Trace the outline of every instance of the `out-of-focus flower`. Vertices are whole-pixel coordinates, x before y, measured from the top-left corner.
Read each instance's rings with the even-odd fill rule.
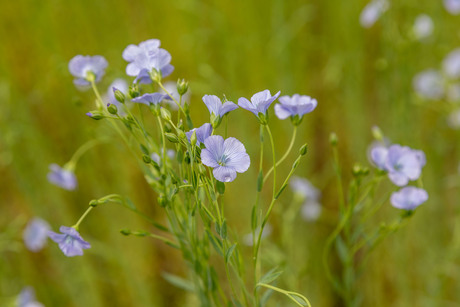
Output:
[[[460,0],[444,0],[444,5],[446,9],[449,13],[453,15],[457,15],[460,14]]]
[[[170,98],[167,94],[157,93],[148,93],[141,96],[132,99],[133,102],[140,103],[148,105],[153,104],[158,104],[164,100],[171,100],[171,96]]]
[[[165,77],[171,74],[174,68],[170,63],[171,59],[171,56],[168,51],[160,48],[160,40],[152,39],[140,43],[138,46],[134,45],[130,45],[123,51],[123,58],[130,63],[126,67],[127,75],[136,77],[136,81],[143,83],[151,83],[150,73],[151,73],[153,69],[161,73],[162,77]]]
[[[389,7],[389,2],[386,0],[372,0],[365,6],[360,15],[360,23],[362,27],[366,28],[370,28],[380,17]]]
[[[214,114],[215,116],[222,117],[227,113],[238,108],[238,106],[234,103],[230,101],[227,101],[223,103],[222,102],[217,96],[213,95],[204,95],[202,99],[205,104],[209,110],[210,114]]]
[[[443,69],[446,75],[450,78],[455,79],[460,77],[460,48],[458,48],[449,53],[443,61]]]
[[[434,27],[434,24],[432,19],[429,15],[425,14],[420,14],[415,20],[413,27],[413,32],[415,36],[416,39],[420,40],[425,38],[431,35],[433,31]]]
[[[90,244],[83,239],[75,228],[63,226],[61,226],[60,229],[61,234],[56,233],[52,231],[48,231],[48,235],[54,242],[58,243],[59,247],[62,251],[67,257],[71,257],[79,255],[83,255],[83,249],[88,249],[91,247]]]
[[[190,142],[190,139],[194,131],[196,131],[197,143],[195,144],[199,147],[201,143],[204,143],[204,140],[210,136],[212,132],[212,128],[211,124],[207,123],[205,123],[205,124],[198,128],[195,128],[187,132],[186,133],[187,138]]]
[[[449,126],[453,129],[460,129],[460,109],[458,109],[454,111],[447,117],[447,122]]]
[[[75,175],[73,171],[63,168],[56,164],[51,164],[49,167],[50,171],[47,176],[49,182],[62,188],[68,190],[75,190],[77,186],[77,180]]]
[[[424,189],[418,188],[411,186],[407,186],[398,191],[392,194],[390,199],[391,203],[395,208],[407,210],[413,210],[417,207],[423,203],[428,200],[428,193]]]
[[[273,230],[271,225],[270,224],[266,224],[263,230],[261,237],[261,239],[268,237],[271,234]],[[254,242],[253,243],[253,238],[252,233],[251,233],[244,235],[243,240],[244,244],[248,246],[253,246]],[[257,240],[260,230],[260,228],[257,228],[255,232],[256,237],[256,241]]]
[[[306,199],[317,200],[320,198],[321,194],[320,190],[315,187],[308,179],[299,177],[297,176],[293,176],[290,180],[289,184],[294,193],[294,194],[298,195],[304,200]]]
[[[318,201],[312,200],[308,200],[302,205],[301,210],[301,214],[304,220],[312,222],[312,221],[316,221],[320,216],[322,211],[322,207],[320,203]]]
[[[22,289],[16,300],[17,307],[44,307],[44,305],[37,301],[36,301],[34,289],[33,288],[29,286]]]
[[[429,69],[419,73],[414,77],[413,82],[413,86],[415,91],[421,96],[427,99],[432,99],[437,100],[442,98],[444,94],[444,80],[442,76],[438,71],[433,69]]]
[[[161,156],[157,153],[152,153],[151,156],[151,158],[154,162],[159,163],[161,162],[162,156],[160,157]],[[169,148],[166,152],[166,156],[170,159],[174,159],[176,152],[174,150],[170,149]],[[163,149],[160,151],[163,152]]]
[[[231,182],[236,178],[237,172],[240,173],[246,172],[250,165],[250,158],[246,151],[244,146],[240,141],[235,138],[231,137],[224,140],[222,136],[214,135],[204,139],[205,148],[201,151],[201,159],[203,164],[213,168],[213,174],[216,179],[222,182]]]
[[[103,76],[108,65],[108,63],[104,57],[99,55],[93,56],[86,56],[78,55],[70,60],[68,67],[71,74],[75,77],[74,84],[78,86],[86,86],[91,84],[91,80],[93,80],[98,83]]]
[[[49,224],[44,220],[40,218],[33,218],[27,225],[23,233],[23,239],[26,246],[28,250],[35,252],[39,251],[45,246],[47,239],[48,235],[48,231],[51,229]]]
[[[388,150],[385,168],[389,172],[388,175],[391,181],[395,184],[399,186],[405,186],[411,180],[415,180],[419,178],[422,169],[426,162],[425,156],[423,152],[418,150],[413,150],[406,146],[401,146],[396,144],[392,145],[388,148]]]
[[[312,112],[316,108],[317,104],[317,100],[305,95],[294,94],[292,97],[288,96],[282,96],[278,99],[280,103],[275,105],[275,113],[278,118],[282,120],[289,117],[293,118],[298,115],[299,119],[299,123],[303,115]]]
[[[388,149],[382,144],[383,145],[373,147],[371,150],[370,157],[371,155],[371,160],[376,166],[378,168],[382,170],[387,170],[386,166],[386,162],[388,157]]]
[[[269,106],[277,99],[280,94],[280,90],[273,97],[268,89],[255,94],[251,97],[251,101],[243,97],[238,99],[238,105],[242,108],[252,112],[260,121],[260,116],[266,117]]]

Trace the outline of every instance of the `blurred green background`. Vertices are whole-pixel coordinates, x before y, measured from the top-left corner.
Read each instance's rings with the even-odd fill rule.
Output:
[[[167,272],[186,277],[187,270],[178,252],[156,241],[119,235],[121,228],[145,229],[149,226],[117,205],[108,205],[93,212],[81,228],[81,233],[93,246],[83,257],[65,258],[54,242],[38,253],[29,252],[22,243],[22,231],[28,219],[38,216],[48,221],[56,232],[60,225],[73,225],[91,200],[110,193],[118,193],[129,197],[144,211],[162,221],[162,211],[132,156],[104,123],[89,119],[84,113],[93,108],[93,94],[76,90],[67,68],[68,62],[74,55],[104,55],[110,64],[99,87],[103,93],[114,78],[123,77],[126,64],[120,56],[125,47],[152,38],[160,39],[163,47],[171,53],[175,71],[168,80],[183,78],[190,81],[192,118],[197,126],[207,121],[208,112],[200,98],[205,94],[225,95],[231,102],[265,89],[288,95],[296,93],[309,95],[318,99],[318,108],[304,119],[296,147],[308,141],[309,151],[297,174],[307,177],[323,191],[324,216],[314,224],[298,220],[297,228],[302,232],[292,253],[303,268],[303,276],[292,283],[293,289],[307,296],[314,306],[340,306],[340,301],[325,278],[321,258],[325,240],[335,226],[337,213],[337,198],[328,136],[333,130],[338,134],[340,155],[346,178],[355,160],[367,164],[367,147],[372,142],[371,127],[377,124],[391,141],[424,150],[428,158],[423,180],[431,199],[419,209],[408,225],[377,248],[359,281],[364,306],[458,306],[460,299],[460,238],[458,200],[459,133],[448,127],[445,114],[432,105],[439,102],[420,103],[412,88],[412,76],[424,69],[438,66],[447,53],[460,45],[460,17],[449,15],[440,1],[420,0],[392,1],[390,8],[373,27],[364,30],[359,23],[359,14],[367,2],[330,0],[300,1],[269,0],[263,1],[208,1],[174,0],[167,1],[17,0],[0,3],[0,298],[15,297],[26,284],[34,287],[39,301],[48,306],[197,306],[195,299],[164,280],[161,274]],[[250,231],[250,208],[254,198],[256,166],[228,186],[227,196],[229,223],[242,235]],[[77,191],[69,192],[49,184],[46,178],[49,163],[65,164],[80,144],[100,135],[114,136],[112,142],[98,146],[81,158],[76,172],[80,185]],[[258,152],[258,125],[251,113],[238,110],[231,117],[230,134],[242,140],[254,162]],[[416,16],[421,13],[430,14],[435,26],[433,35],[424,42],[413,41],[408,34]],[[279,155],[285,151],[292,128],[288,121],[279,121],[271,114]],[[268,245],[262,252],[267,261],[282,261]],[[276,294],[271,303],[282,307],[290,303]],[[399,213],[387,203],[383,216],[395,216]],[[277,214],[290,202],[287,195],[277,205]],[[275,215],[273,241],[275,246],[280,225]]]

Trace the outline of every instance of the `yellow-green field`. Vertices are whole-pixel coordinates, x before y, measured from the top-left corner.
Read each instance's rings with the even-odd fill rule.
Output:
[[[17,0],[0,2],[0,306],[6,306],[26,286],[33,286],[38,300],[46,306],[200,306],[196,296],[175,287],[163,278],[165,272],[187,278],[189,272],[180,252],[154,239],[120,235],[120,229],[155,231],[144,221],[117,204],[107,204],[94,210],[80,229],[82,236],[93,245],[82,257],[66,258],[54,242],[49,241],[44,249],[36,253],[26,250],[22,238],[23,228],[35,215],[49,222],[55,232],[62,225],[72,225],[85,210],[90,200],[114,193],[129,197],[140,210],[166,225],[164,213],[131,153],[106,122],[92,120],[84,114],[94,108],[94,93],[75,89],[68,68],[68,61],[76,55],[103,55],[110,64],[98,87],[103,94],[115,77],[133,81],[125,75],[126,62],[120,57],[126,46],[154,38],[161,40],[161,46],[170,52],[175,70],[165,82],[184,78],[190,82],[190,110],[195,126],[208,122],[208,111],[201,99],[204,94],[224,95],[233,102],[265,89],[282,95],[303,94],[318,99],[318,108],[304,118],[299,130],[295,149],[308,142],[308,152],[295,174],[307,178],[322,191],[322,216],[314,222],[306,222],[299,216],[293,221],[294,233],[288,243],[283,235],[283,212],[289,209],[293,198],[290,192],[281,196],[269,221],[274,230],[261,247],[262,267],[265,272],[276,265],[285,270],[277,285],[304,294],[314,307],[345,305],[326,277],[322,259],[326,241],[338,222],[339,208],[337,187],[329,134],[337,133],[339,156],[345,182],[350,181],[355,161],[369,167],[368,146],[373,142],[372,127],[377,125],[392,143],[402,144],[425,151],[427,163],[423,170],[423,185],[430,196],[407,224],[376,247],[355,282],[363,306],[427,307],[438,306],[460,306],[460,173],[460,132],[448,126],[447,117],[460,101],[424,100],[413,91],[413,78],[417,73],[430,68],[438,69],[447,54],[460,46],[460,15],[450,15],[440,1],[419,0],[391,1],[390,7],[371,28],[363,28],[358,20],[367,0],[325,0],[207,1],[177,0],[163,1]],[[243,142],[253,163],[248,171],[226,186],[225,213],[234,237],[240,239],[251,230],[251,210],[255,197],[259,147],[259,124],[250,112],[237,110],[229,116],[228,133]],[[78,190],[64,191],[46,181],[49,163],[65,164],[81,145],[94,138],[106,139],[83,156],[77,165]],[[290,140],[292,125],[276,118],[271,107],[270,118],[278,155],[283,155]],[[435,24],[431,36],[421,41],[412,38],[411,31],[415,18],[422,13],[428,14]],[[372,221],[375,225],[398,216],[400,212],[387,202]],[[290,306],[291,301],[275,292],[266,306]],[[262,205],[267,208],[272,191],[267,187],[262,194]],[[145,116],[153,135],[158,133],[154,120]],[[289,172],[289,163],[277,171],[281,179]],[[332,270],[340,267],[336,256],[330,256]],[[251,247],[241,246],[246,258],[251,258]],[[391,191],[391,183],[385,178],[382,191]],[[270,167],[270,148],[266,142],[266,163]],[[296,157],[297,149],[288,157],[292,162]]]

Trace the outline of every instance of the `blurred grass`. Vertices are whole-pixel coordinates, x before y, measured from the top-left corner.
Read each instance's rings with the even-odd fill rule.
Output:
[[[75,90],[66,64],[75,54],[104,55],[111,64],[100,86],[102,92],[114,78],[124,76],[125,64],[120,55],[126,45],[157,37],[172,55],[175,71],[170,79],[185,78],[191,82],[192,98],[191,107],[195,126],[207,121],[207,111],[201,100],[203,94],[225,94],[232,102],[266,88],[286,94],[303,93],[319,99],[318,109],[304,118],[299,137],[309,143],[309,153],[298,174],[308,177],[323,190],[323,204],[331,216],[313,225],[298,221],[298,227],[305,235],[298,238],[299,249],[293,251],[298,259],[304,259],[304,275],[295,286],[317,306],[338,306],[338,301],[324,277],[321,259],[325,239],[334,226],[337,207],[328,136],[333,130],[339,134],[341,158],[345,171],[356,161],[366,162],[366,149],[371,140],[370,127],[378,124],[392,141],[425,150],[428,162],[424,170],[424,184],[430,195],[430,201],[420,209],[409,225],[384,243],[371,258],[359,284],[364,297],[363,306],[453,306],[460,301],[459,260],[458,197],[458,188],[446,188],[446,176],[456,175],[459,160],[458,133],[448,128],[443,114],[415,105],[417,99],[412,90],[412,76],[421,70],[438,66],[444,56],[459,44],[459,18],[449,15],[438,1],[393,1],[390,10],[370,29],[361,29],[358,20],[366,1],[237,1],[225,2],[181,0],[161,1],[44,1],[3,1],[0,5],[0,183],[1,207],[0,230],[5,232],[14,220],[39,216],[48,220],[55,230],[62,224],[73,225],[91,199],[115,192],[129,197],[145,211],[161,220],[161,211],[130,154],[119,141],[100,145],[82,158],[76,171],[80,185],[77,192],[65,192],[45,181],[49,163],[64,164],[81,144],[96,136],[112,135],[101,122],[92,121],[84,115],[92,107],[93,95]],[[14,296],[27,284],[36,289],[39,300],[49,306],[194,306],[193,300],[161,279],[162,270],[185,276],[186,270],[178,253],[156,241],[120,236],[118,230],[122,228],[142,229],[148,225],[113,204],[96,209],[82,228],[83,235],[94,247],[83,257],[65,259],[54,243],[37,255],[27,251],[18,243],[15,251],[0,251],[0,297]],[[227,189],[229,221],[244,233],[249,232],[250,206],[254,196],[256,169],[252,168]],[[231,114],[230,133],[243,141],[254,160],[258,151],[258,125],[249,111]],[[411,42],[406,35],[418,13],[428,13],[435,21],[435,32],[427,43]],[[279,155],[288,144],[292,126],[271,116]],[[275,249],[268,246],[261,251],[270,251],[265,264],[277,261]],[[276,206],[280,213],[288,203],[287,197]],[[22,227],[10,239],[20,243]],[[388,206],[384,214],[390,217],[398,213]],[[237,202],[241,195],[247,195],[247,202]],[[280,305],[287,304],[283,298],[275,296]]]

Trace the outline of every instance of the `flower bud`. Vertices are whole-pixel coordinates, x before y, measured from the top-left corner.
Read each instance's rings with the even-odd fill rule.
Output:
[[[126,236],[132,235],[131,234],[131,230],[126,229],[122,229],[121,231],[120,229],[120,233]]]
[[[149,164],[152,160],[149,155],[144,154],[142,158],[144,163]]]
[[[91,111],[87,113],[86,114],[86,115],[95,120],[99,120],[104,118],[105,117],[101,111],[95,110],[96,111]]]
[[[112,88],[113,90],[114,96],[118,102],[119,101],[120,103],[124,103],[125,101],[125,96],[121,91],[114,87]]]
[[[96,207],[99,203],[99,201],[95,199],[94,199],[89,202],[89,206],[94,207]]]
[[[190,142],[192,146],[195,146],[197,142],[196,130],[194,130],[190,138]]]
[[[179,139],[176,134],[170,133],[165,133],[165,136],[170,142],[175,143],[179,143]]]
[[[177,84],[177,91],[182,97],[188,90],[188,82],[183,79],[178,79]]]
[[[213,130],[215,130],[220,124],[222,120],[222,118],[220,116],[216,115],[213,113],[211,113],[210,120],[210,122],[212,126]]]
[[[169,112],[170,111],[164,108],[161,108],[160,113],[162,118],[166,121],[170,121],[171,119],[171,113]]]
[[[379,127],[377,126],[373,126],[372,129],[372,134],[375,139],[379,141],[383,142],[383,134]]]
[[[299,152],[301,156],[302,154],[302,156],[306,154],[308,150],[308,146],[309,145],[305,144],[300,148]]]
[[[118,111],[117,106],[113,104],[109,104],[111,103],[107,104],[107,109],[110,114],[116,115]]]
[[[179,138],[179,139],[186,140],[187,140],[187,139],[186,135],[184,131],[180,129],[176,129],[177,134]]]
[[[128,93],[131,98],[131,99],[140,96],[140,92],[137,84],[132,84],[129,88],[129,89]]]
[[[336,146],[338,142],[338,138],[336,134],[336,133],[333,132],[330,134],[329,141],[332,146]]]

